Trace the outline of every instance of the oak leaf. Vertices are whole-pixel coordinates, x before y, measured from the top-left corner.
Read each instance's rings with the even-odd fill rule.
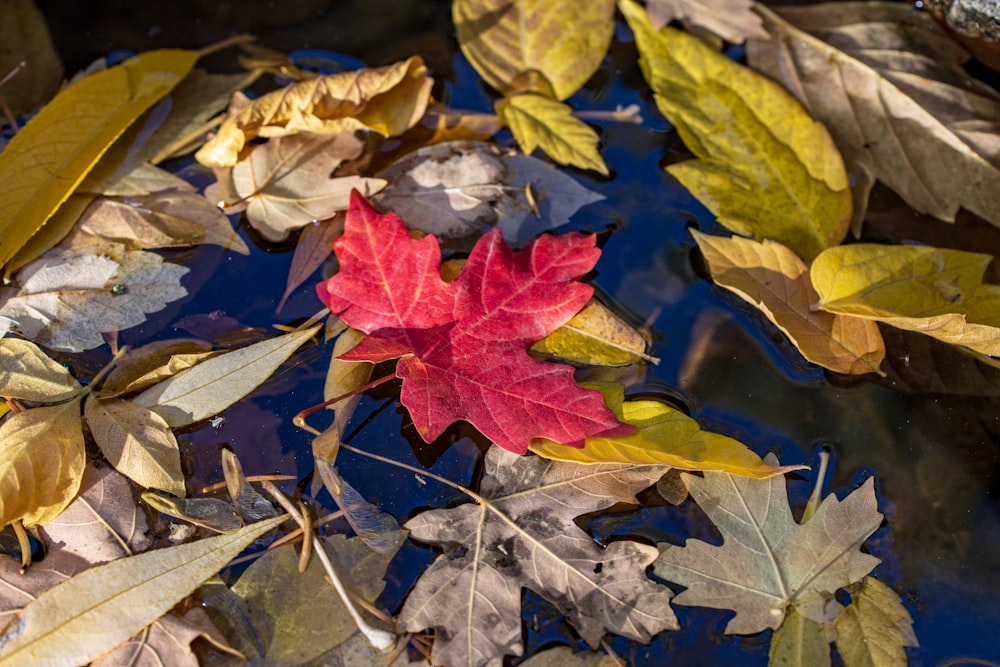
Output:
[[[659,30],[675,19],[681,19],[686,23],[709,31],[730,42],[740,43],[749,38],[767,39],[768,33],[763,27],[763,20],[752,11],[754,0],[649,0],[647,6],[650,22],[654,30]]]
[[[432,657],[434,664],[479,666],[501,664],[504,654],[521,654],[521,587],[529,588],[554,604],[592,647],[596,647],[606,631],[646,643],[655,633],[679,627],[669,603],[671,592],[646,577],[645,568],[655,557],[655,549],[634,541],[616,541],[603,548],[573,522],[576,516],[605,509],[619,502],[636,502],[635,494],[654,483],[669,468],[661,465],[605,464],[589,466],[545,460],[539,457],[519,457],[492,447],[488,452],[476,504],[423,512],[405,524],[412,537],[446,549],[421,576],[405,602],[398,625],[409,631],[437,628]]]
[[[334,246],[342,268],[338,274],[317,286],[320,297],[347,324],[369,335],[340,359],[377,362],[400,358],[394,373],[404,380],[400,400],[409,410],[419,434],[429,443],[454,421],[467,420],[494,443],[513,452],[524,453],[533,437],[546,437],[557,442],[579,446],[588,435],[629,433],[633,428],[618,423],[604,405],[599,394],[576,385],[571,367],[534,360],[525,353],[528,346],[568,321],[588,300],[594,290],[577,279],[594,266],[599,255],[594,236],[572,234],[560,237],[543,236],[515,254],[503,241],[499,230],[490,231],[477,244],[457,279],[446,284],[440,277],[441,252],[434,236],[414,241],[397,215],[381,215],[355,192],[347,217],[344,234]]]

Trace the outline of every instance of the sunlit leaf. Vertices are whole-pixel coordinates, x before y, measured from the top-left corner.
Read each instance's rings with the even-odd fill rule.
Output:
[[[625,400],[623,387],[616,383],[593,384],[593,387],[602,391],[607,405],[619,420],[635,426],[638,431],[632,435],[613,437],[588,437],[582,449],[569,448],[549,440],[535,438],[530,450],[549,459],[587,464],[602,463],[658,464],[688,470],[714,470],[755,478],[765,478],[805,467],[800,465],[786,466],[769,465],[744,445],[729,437],[701,430],[697,421],[659,401],[649,400]]]
[[[210,343],[195,339],[168,339],[129,349],[117,359],[116,366],[105,379],[98,394],[99,398],[107,398],[142,390],[184,370],[213,354]]]
[[[192,543],[151,551],[92,568],[48,590],[28,605],[14,618],[0,641],[0,665],[37,664],[72,667],[90,662],[118,645],[165,613],[255,540],[284,521],[284,516],[245,527],[235,533],[202,539]]]
[[[79,490],[86,462],[86,458],[80,413],[80,398],[59,405],[35,408],[9,417],[0,427],[0,440],[3,444],[4,454],[0,461],[0,525],[4,526],[19,519],[28,527],[44,524],[54,518],[68,506]]]
[[[707,235],[691,230],[708,264],[714,282],[736,294],[759,310],[786,335],[807,360],[839,373],[849,374],[882,373],[880,366],[885,356],[885,346],[876,324],[868,320],[816,310],[819,298],[809,279],[809,270],[805,263],[789,249],[776,242],[766,241],[762,243],[738,237],[726,238]]]
[[[307,340],[315,334],[318,327],[276,337],[211,358],[148,389],[134,399],[135,404],[149,408],[164,418],[171,427],[183,426],[217,414],[245,396],[264,381]]]
[[[846,236],[851,220],[851,193],[842,159],[825,127],[812,119],[794,98],[772,81],[741,66],[689,34],[667,27],[655,33],[644,12],[633,0],[622,0],[619,5],[635,34],[642,70],[654,93],[658,108],[675,126],[685,144],[699,159],[671,165],[667,169],[718,217],[719,223],[738,234],[779,241],[808,262],[825,248],[838,244]]]
[[[5,264],[13,255],[46,221],[65,200],[116,138],[141,114],[171,90],[192,68],[198,56],[196,51],[158,50],[141,54],[120,65],[87,77],[64,89],[12,138],[0,155],[0,182],[4,182],[4,196],[0,201],[0,265]]]
[[[919,646],[913,630],[913,620],[896,593],[882,582],[872,577],[866,577],[857,589],[852,591],[851,603],[835,621],[837,649],[847,667],[894,667],[908,664],[905,648]]]
[[[1000,356],[1000,285],[982,283],[985,268],[993,259],[991,255],[924,246],[902,245],[852,244],[827,250],[818,257],[810,269],[810,278],[820,297],[820,307],[830,312],[872,319],[903,329],[920,332],[948,343],[964,346],[976,352]]]
[[[560,164],[592,170],[607,176],[609,171],[597,148],[598,136],[587,124],[572,115],[572,109],[567,105],[536,93],[523,93],[497,101],[496,111],[508,126],[523,151],[528,155],[539,147],[554,161]]]
[[[425,65],[418,56],[390,66],[322,76],[290,85],[262,96],[225,119],[215,137],[197,152],[196,157],[203,165],[214,167],[230,167],[236,164],[241,151],[248,142],[257,137],[278,137],[305,131],[320,134],[335,134],[360,129],[368,129],[387,136],[399,134],[417,123],[426,109],[432,81],[427,75]]]
[[[543,356],[586,365],[620,366],[643,361],[657,363],[657,359],[646,354],[647,342],[643,336],[600,302],[592,298],[578,313],[565,324],[531,346],[528,350]]]
[[[29,341],[9,337],[0,339],[0,396],[38,402],[54,403],[68,399],[81,390],[81,386],[65,367],[51,359],[36,345]]]
[[[709,31],[730,42],[739,43],[749,38],[766,39],[769,33],[762,28],[762,19],[752,11],[754,0],[648,0],[647,8],[651,25],[655,31],[660,29],[675,19],[682,19],[686,23]]]

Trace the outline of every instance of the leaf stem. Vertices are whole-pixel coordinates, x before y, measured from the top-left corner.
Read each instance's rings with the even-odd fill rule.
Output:
[[[361,386],[351,391],[318,404],[299,412],[293,419],[293,423],[298,427],[317,436],[323,435],[321,433],[308,425],[304,420],[310,415],[326,407],[356,395],[360,394],[395,378],[395,374],[390,374]]]
[[[804,523],[810,519],[819,506],[822,500],[822,490],[827,472],[830,456],[829,452],[822,450],[819,452],[820,464],[817,473],[815,485],[803,513],[801,523]]]

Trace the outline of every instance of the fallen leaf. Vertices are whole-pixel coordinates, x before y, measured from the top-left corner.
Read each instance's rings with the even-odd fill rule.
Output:
[[[572,648],[567,646],[558,646],[537,653],[529,659],[521,663],[521,667],[620,667],[620,662],[610,655],[591,652],[574,652]]]
[[[108,197],[139,197],[156,192],[171,190],[194,192],[195,188],[190,183],[168,171],[147,163],[134,164],[134,160],[124,157],[118,167],[109,173],[110,167],[105,167],[105,162],[110,162],[110,151],[89,174],[78,187],[73,196],[84,194],[102,195]],[[111,149],[112,153],[121,150],[117,142]]]
[[[830,654],[830,641],[825,637],[824,625],[805,616],[792,607],[788,612],[780,627],[775,630],[772,636],[769,654],[769,667],[829,667],[831,663]]]
[[[195,542],[147,552],[91,568],[48,590],[26,606],[12,619],[0,641],[0,665],[37,664],[72,667],[90,662],[127,640],[134,634],[160,617],[255,540],[282,523],[285,516],[244,527],[235,533],[206,538]]]
[[[5,265],[5,272],[8,276],[13,274],[40,257],[53,248],[70,233],[79,219],[91,203],[96,199],[96,195],[88,193],[74,193],[58,208],[41,229],[32,236],[26,242]]]
[[[872,477],[842,501],[828,495],[810,519],[801,525],[794,521],[787,500],[783,476],[760,480],[707,471],[703,478],[685,473],[681,475],[692,497],[723,536],[723,545],[715,546],[696,539],[688,539],[683,547],[664,544],[654,567],[655,575],[688,588],[674,599],[676,603],[732,610],[737,614],[726,626],[726,634],[751,634],[780,627],[790,606],[794,603],[799,612],[811,617],[802,602],[831,599],[837,590],[861,579],[880,561],[858,549],[880,524]],[[777,460],[770,454],[764,461],[776,466]]]
[[[96,347],[105,343],[100,333],[123,330],[144,322],[148,313],[155,312],[187,294],[179,280],[189,269],[165,262],[157,254],[121,249],[114,257],[106,255],[49,253],[19,271],[16,278],[21,287],[0,289],[0,332],[14,329],[39,344],[50,348],[76,352]]]
[[[772,39],[748,44],[749,63],[782,83],[827,127],[844,155],[855,191],[855,229],[859,231],[872,185],[877,178],[894,190],[913,208],[951,222],[960,206],[999,226],[1000,219],[1000,93],[971,79],[962,66],[969,56],[927,14],[899,4],[886,2],[837,2],[797,8],[775,8],[776,14],[758,5]]]
[[[912,628],[913,620],[895,592],[883,583],[872,577],[865,577],[856,590],[852,590],[851,602],[835,622],[837,649],[847,667],[907,665],[905,647],[918,647],[918,642]]]
[[[973,351],[988,355],[1000,355],[1000,285],[982,283],[984,270],[993,259],[991,255],[924,246],[907,245],[852,244],[827,250],[818,257],[810,269],[810,278],[820,298],[819,307],[830,312],[876,320],[899,328],[922,333],[951,344],[961,345]]]
[[[520,92],[517,75],[531,71],[541,74],[549,83],[556,99],[566,99],[578,90],[597,71],[610,45],[614,28],[614,0],[598,0],[578,4],[572,0],[510,2],[506,0],[457,0],[452,5],[452,16],[462,52],[484,80],[504,95]]]
[[[336,338],[324,386],[324,401],[350,393],[370,382],[374,363],[343,361],[337,358],[354,348],[364,337],[363,333],[355,329],[347,328]],[[328,407],[334,411],[334,419],[323,435],[314,440],[312,451],[315,459],[331,462],[335,459],[349,420],[361,399],[360,395],[355,395]]]
[[[115,469],[143,487],[163,490],[178,496],[186,495],[184,477],[181,467],[179,446],[168,424],[157,414],[146,408],[134,403],[115,399],[103,400],[88,396],[84,408],[87,425],[103,455]]]
[[[244,526],[244,522],[237,513],[232,503],[222,499],[201,497],[195,498],[177,498],[165,496],[154,492],[148,491],[142,494],[142,500],[156,510],[169,516],[218,533],[231,534]]]
[[[709,31],[732,43],[740,43],[749,38],[768,39],[768,33],[763,27],[762,19],[752,11],[754,0],[648,0],[647,9],[651,26],[654,30],[659,30],[675,19]]]
[[[652,29],[644,11],[632,0],[622,0],[620,7],[635,35],[642,70],[653,91],[658,108],[675,126],[683,141],[698,159],[668,166],[667,170],[717,216],[719,223],[738,234],[779,241],[808,262],[824,249],[842,242],[851,222],[851,193],[842,160],[827,130],[809,116],[796,99],[773,82],[736,63],[689,34],[667,27],[657,32]]]
[[[602,391],[606,404],[618,420],[636,427],[636,432],[630,435],[611,437],[590,436],[582,449],[573,449],[542,439],[534,440],[530,449],[534,453],[549,459],[586,464],[604,463],[658,464],[685,470],[710,470],[757,478],[767,478],[806,466],[777,466],[766,464],[762,459],[740,442],[723,435],[701,430],[697,421],[659,401],[651,400],[625,400],[624,389],[619,383],[595,383],[589,386]]]
[[[109,398],[141,390],[189,368],[213,353],[211,351],[212,345],[205,341],[194,339],[170,339],[151,343],[135,348],[129,349],[117,358],[117,363],[102,384],[98,393],[98,398]]]
[[[484,142],[452,141],[424,147],[395,162],[379,174],[390,185],[373,199],[407,221],[408,226],[436,236],[444,249],[468,251],[485,230],[499,227],[508,243],[525,243],[538,234],[566,223],[579,208],[604,198],[580,185],[576,180],[545,163],[529,156],[502,153],[496,145]]]
[[[212,623],[204,609],[192,606],[181,615],[175,611],[163,616],[141,631],[107,655],[91,663],[91,667],[160,667],[165,664],[174,667],[199,667],[202,663],[190,644],[197,639],[206,639],[217,649],[232,654],[239,659],[244,657],[229,646],[219,631]]]
[[[876,324],[868,320],[821,311],[815,308],[820,298],[809,279],[809,267],[789,249],[776,242],[768,241],[761,243],[739,237],[725,238],[703,234],[692,229],[692,234],[708,264],[714,282],[732,292],[759,310],[784,333],[807,360],[835,372],[846,374],[884,373],[879,369],[885,356],[885,346]]]
[[[65,367],[51,359],[36,345],[29,341],[10,337],[0,339],[0,396],[36,402],[53,403],[68,400],[83,389]]]
[[[621,366],[643,361],[656,363],[660,360],[646,354],[647,342],[640,332],[630,326],[600,301],[592,299],[565,324],[531,346],[528,350],[544,357],[586,365]]]
[[[496,112],[508,126],[524,153],[529,154],[539,147],[556,163],[592,170],[606,176],[610,173],[597,148],[599,139],[596,133],[585,123],[572,115],[572,109],[568,105],[536,93],[523,93],[499,100],[496,104]]]
[[[416,124],[425,111],[433,81],[427,76],[425,64],[418,56],[390,66],[322,76],[290,85],[262,96],[226,118],[215,137],[208,141],[194,156],[200,163],[212,167],[231,167],[237,163],[240,152],[249,141],[257,137],[278,137],[305,131],[320,134],[337,134],[358,129],[368,129],[387,136],[397,135]]]
[[[163,417],[170,426],[174,428],[199,421],[222,411],[245,396],[262,383],[306,341],[316,333],[318,327],[279,336],[210,358],[149,388],[132,400],[137,405],[146,407]]]
[[[333,243],[343,233],[344,215],[341,211],[332,218],[304,226],[298,240],[286,281],[286,288],[275,312],[281,312],[291,293],[305,282],[333,253],[332,249]]]
[[[157,50],[141,54],[120,65],[87,77],[67,87],[39,111],[8,143],[0,156],[0,182],[4,183],[4,196],[0,204],[0,266],[6,263],[50,217],[118,136],[137,118],[180,82],[193,66],[198,56],[197,51]]]
[[[43,14],[32,0],[11,0],[0,5],[0,42],[5,46],[0,53],[0,79],[19,65],[26,67],[2,86],[4,103],[15,117],[26,114],[49,100],[58,90],[63,78],[64,68],[54,45]]]
[[[578,443],[593,433],[624,433],[632,431],[614,420],[597,393],[581,389],[574,381],[572,367],[533,360],[525,352],[528,346],[570,319],[591,296],[593,289],[577,280],[595,264],[599,254],[593,236],[574,234],[558,237],[544,235],[516,254],[512,252],[496,229],[486,234],[474,249],[457,279],[446,284],[440,277],[441,252],[434,236],[414,241],[397,215],[381,215],[356,193],[347,214],[344,234],[334,245],[341,267],[338,274],[317,286],[321,300],[350,326],[368,334],[356,347],[339,357],[344,360],[378,362],[401,357],[394,374],[403,379],[401,398],[423,439],[429,443],[455,421],[466,420],[500,447],[524,454],[532,437],[547,437],[563,444]]]
[[[445,551],[423,572],[404,604],[397,626],[412,633],[433,627],[436,631],[432,660],[435,664],[462,665],[500,665],[504,655],[521,655],[521,587],[527,587],[553,604],[593,648],[607,631],[644,643],[662,630],[679,628],[669,603],[670,591],[647,577],[644,569],[656,557],[654,548],[632,541],[613,541],[604,549],[574,523],[576,516],[605,509],[619,502],[637,503],[635,494],[654,483],[668,468],[660,465],[609,464],[590,466],[550,461],[537,457],[520,457],[493,447],[485,454],[485,470],[476,503],[423,512],[404,524],[412,538],[442,547]]]
[[[80,413],[80,397],[59,405],[34,408],[11,416],[0,426],[0,439],[4,444],[4,455],[0,462],[0,527],[19,520],[29,527],[41,525],[53,519],[69,505],[79,490],[86,462],[86,456]]]

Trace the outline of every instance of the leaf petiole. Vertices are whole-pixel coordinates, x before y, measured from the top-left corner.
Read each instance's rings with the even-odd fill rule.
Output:
[[[298,427],[317,436],[323,435],[321,433],[308,425],[304,420],[310,415],[324,408],[351,397],[360,394],[395,378],[394,373],[375,380],[346,393],[310,407],[298,413],[293,419],[293,423]]]

